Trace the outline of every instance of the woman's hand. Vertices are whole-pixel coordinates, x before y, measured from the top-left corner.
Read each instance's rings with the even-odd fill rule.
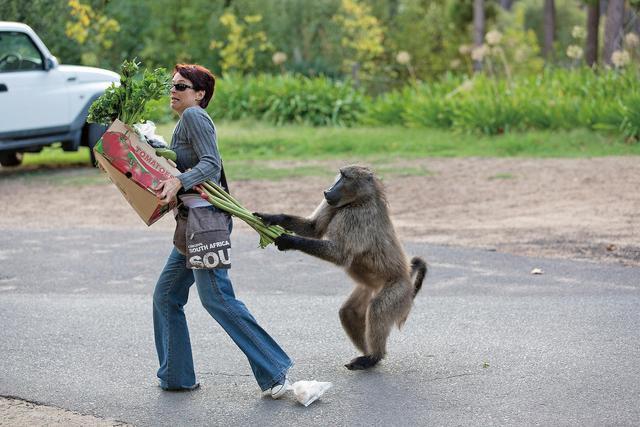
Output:
[[[159,197],[161,205],[165,205],[171,202],[175,198],[178,191],[182,188],[182,184],[180,180],[175,177],[170,178],[170,179],[160,182],[156,188],[159,193]]]

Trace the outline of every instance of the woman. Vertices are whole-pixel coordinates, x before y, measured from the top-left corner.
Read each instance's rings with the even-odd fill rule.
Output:
[[[247,357],[255,378],[263,392],[271,388],[271,397],[280,398],[288,388],[287,373],[293,362],[271,337],[261,328],[243,303],[236,299],[227,269],[187,269],[185,257],[174,247],[156,285],[153,301],[153,315],[156,347],[160,365],[158,372],[161,387],[165,390],[193,390],[200,386],[196,381],[188,330],[183,307],[187,302],[190,287],[195,281],[201,302],[213,318],[219,323]],[[214,92],[215,79],[211,72],[202,66],[191,64],[177,64],[174,69],[172,81],[170,105],[180,116],[172,137],[171,147],[177,154],[177,167],[183,173],[158,185],[162,204],[166,204],[176,197],[180,189],[188,190],[209,179],[220,183],[222,163],[218,152],[215,126],[205,110]],[[195,195],[186,194],[178,196],[183,204],[190,208],[208,206],[212,214],[215,208]]]

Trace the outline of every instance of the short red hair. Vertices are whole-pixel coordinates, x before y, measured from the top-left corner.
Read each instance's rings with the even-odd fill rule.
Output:
[[[197,91],[204,90],[205,94],[199,104],[202,108],[206,108],[210,101],[214,93],[215,87],[215,77],[211,71],[204,67],[197,64],[184,64],[176,64],[174,68],[174,74],[178,73],[185,78],[191,81],[193,85],[193,89]]]

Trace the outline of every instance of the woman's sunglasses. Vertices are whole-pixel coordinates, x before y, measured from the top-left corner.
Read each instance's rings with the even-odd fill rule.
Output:
[[[181,92],[186,90],[187,89],[193,89],[193,87],[183,83],[176,83],[178,84],[173,84],[170,86],[176,90]]]

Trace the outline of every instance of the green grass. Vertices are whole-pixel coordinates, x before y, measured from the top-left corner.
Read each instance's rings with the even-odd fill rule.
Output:
[[[563,157],[567,158],[621,155],[640,155],[640,143],[628,144],[622,137],[580,129],[569,131],[536,131],[489,136],[431,129],[416,129],[400,127],[367,127],[347,128],[289,125],[277,127],[256,121],[217,122],[219,145],[230,177],[234,179],[268,179],[272,180],[305,176],[333,176],[335,171],[312,162],[319,160],[340,159],[351,162],[361,161],[373,164],[381,176],[429,176],[429,171],[419,167],[401,167],[402,160],[429,157],[517,157],[540,158]],[[64,167],[89,164],[89,150],[84,146],[77,152],[65,152],[58,146],[46,148],[41,153],[26,153],[22,168],[28,169]],[[307,165],[265,164],[266,160],[285,160],[310,161]],[[174,124],[158,126],[158,133],[170,140]],[[94,183],[96,178],[80,176],[71,180],[70,184]],[[512,179],[498,174],[492,179]]]
[[[77,167],[61,167],[64,165],[58,165],[55,167],[41,167],[36,169],[24,168],[21,170],[13,170],[7,173],[6,176],[13,176],[25,182],[36,184],[42,183],[65,187],[78,187],[88,185],[94,185],[109,184],[110,182],[108,178],[96,168],[92,168],[87,166]]]
[[[515,177],[513,174],[509,173],[499,173],[497,174],[492,176],[487,179],[492,180],[507,180],[514,179]]]
[[[370,160],[378,158],[454,157],[591,157],[617,155],[640,155],[640,144],[627,144],[622,137],[579,129],[571,131],[536,131],[521,133],[509,133],[498,136],[488,136],[431,129],[413,129],[400,127],[316,128],[306,126],[290,125],[276,127],[256,122],[220,122],[218,126],[219,147],[224,158],[230,160],[329,159],[344,158]],[[157,132],[170,141],[173,125],[160,125]]]
[[[23,159],[22,166],[28,167],[33,166],[39,166],[44,165],[52,167],[58,166],[79,165],[88,165],[90,156],[88,147],[81,147],[77,152],[67,152],[63,151],[59,144],[55,144],[49,147],[45,147],[40,153],[25,153]]]
[[[319,176],[333,177],[337,172],[333,169],[317,165],[299,166],[279,166],[265,165],[253,160],[234,160],[228,161],[224,160],[225,172],[232,180],[247,180],[254,179],[279,180],[296,177]]]

